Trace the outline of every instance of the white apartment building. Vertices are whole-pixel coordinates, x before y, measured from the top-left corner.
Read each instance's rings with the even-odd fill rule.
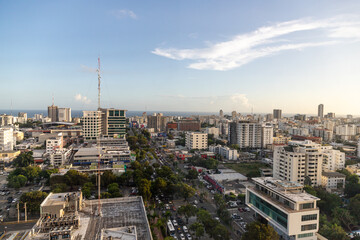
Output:
[[[352,137],[356,135],[357,129],[356,125],[352,124],[348,124],[344,125],[336,126],[336,135],[340,137],[344,140],[351,140]]]
[[[219,128],[215,127],[210,127],[206,128],[205,132],[208,134],[213,134],[214,136],[214,138],[218,138],[220,133],[220,132]]]
[[[313,129],[313,136],[317,137],[321,137],[323,141],[328,142],[332,141],[333,139],[333,131],[326,129],[322,129],[317,128]]]
[[[67,162],[70,156],[71,152],[71,150],[67,149],[58,149],[56,150],[51,152],[50,155],[50,164],[55,167],[59,167],[65,165]]]
[[[290,134],[292,135],[305,136],[309,136],[309,129],[305,128],[290,128],[289,131]]]
[[[186,146],[189,150],[194,149],[207,149],[208,147],[208,135],[207,133],[193,132],[186,132]]]
[[[345,183],[346,175],[336,172],[323,172],[322,175],[322,186],[328,189],[334,189],[341,188],[345,188]]]
[[[323,171],[336,171],[336,170],[345,168],[345,160],[346,162],[345,154],[339,150],[334,150],[332,146],[321,146],[321,150],[324,155],[323,162]]]
[[[71,108],[58,108],[58,118],[60,122],[70,122],[72,121],[71,112]]]
[[[47,154],[51,154],[54,151],[58,150],[62,150],[63,146],[63,138],[62,133],[59,133],[57,137],[52,137],[46,140],[46,152]]]
[[[357,157],[359,157],[360,159],[360,138],[359,138],[357,146]]]
[[[97,137],[100,136],[101,132],[101,111],[83,111],[83,115],[82,119],[83,123],[83,135],[86,140],[96,140]]]
[[[262,148],[266,148],[268,144],[269,145],[273,144],[273,128],[271,124],[269,123],[267,123],[262,126]]]
[[[0,128],[0,151],[12,151],[14,148],[14,140],[13,129],[11,128]]]
[[[230,149],[229,147],[218,145],[213,145],[209,146],[209,151],[214,152],[212,153],[220,154],[220,155],[228,160],[237,160],[238,158],[238,154],[237,150],[233,149]]]
[[[313,186],[321,185],[321,177],[323,158],[323,154],[321,150],[321,145],[312,142],[308,140],[304,141],[290,141],[287,146],[281,146],[275,147],[274,151],[273,166],[273,174],[275,178],[276,178],[293,182],[297,182],[303,185],[306,177],[309,177]]]
[[[262,146],[262,136],[261,138],[262,132],[262,128],[261,124],[254,122],[245,121],[241,121],[236,124],[237,140],[237,144],[238,144],[240,148],[261,148]]]
[[[268,222],[283,239],[290,240],[317,240],[316,234],[319,228],[319,210],[317,207],[317,201],[320,199],[305,192],[302,185],[298,183],[281,180],[271,177],[252,178],[256,186],[249,186],[246,190],[246,204],[259,215],[267,220]]]

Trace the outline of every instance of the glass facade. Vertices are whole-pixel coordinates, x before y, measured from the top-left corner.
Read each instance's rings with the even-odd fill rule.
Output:
[[[281,211],[272,205],[265,201],[260,198],[251,192],[249,192],[249,202],[255,206],[260,211],[268,216],[276,222],[282,226],[286,229],[287,229],[287,214]]]

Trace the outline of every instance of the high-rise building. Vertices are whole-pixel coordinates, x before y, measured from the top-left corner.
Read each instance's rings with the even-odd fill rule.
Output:
[[[101,108],[100,110],[102,113],[102,119],[101,121],[102,129],[101,131],[102,135],[107,136],[113,137],[116,136],[120,138],[121,138],[125,137],[126,131],[126,110],[114,109],[105,109]]]
[[[71,112],[71,108],[58,108],[58,121],[63,122],[70,122],[72,121]]]
[[[270,123],[266,123],[266,124],[262,126],[262,143],[261,141],[262,148],[266,148],[268,144],[269,145],[273,144],[273,127]]]
[[[234,144],[238,144],[237,139],[237,122],[233,121],[235,122],[230,122],[228,125],[228,141],[230,145]]]
[[[323,104],[319,104],[318,107],[318,117],[323,118],[324,116],[324,105]]]
[[[276,178],[293,182],[297,182],[304,185],[306,179],[310,179],[313,186],[317,186],[321,184],[321,176],[323,160],[323,154],[321,150],[321,145],[308,140],[303,141],[290,141],[287,146],[283,146],[275,147],[274,151],[273,166],[273,176]]]
[[[262,133],[262,125],[256,122],[244,121],[239,121],[237,124],[237,129],[236,127],[237,135],[237,144],[238,144],[240,148],[261,148],[262,146],[262,137],[261,139]]]
[[[48,117],[51,118],[51,122],[57,122],[59,121],[58,116],[58,106],[52,105],[50,106],[48,106]]]
[[[280,109],[274,109],[273,111],[273,115],[274,119],[281,119],[282,117],[282,110]]]
[[[200,131],[201,129],[201,124],[199,120],[187,120],[183,119],[185,120],[179,120],[178,123],[178,131]]]
[[[0,128],[0,151],[12,151],[14,146],[14,142],[13,129],[11,128]]]
[[[83,115],[82,119],[83,125],[83,135],[86,140],[96,140],[96,138],[100,136],[101,132],[101,111],[83,111]]]
[[[360,157],[360,138],[358,139],[357,148],[357,155],[359,159]]]
[[[186,146],[189,150],[194,149],[207,149],[208,147],[208,135],[207,133],[193,132],[187,132],[185,136],[186,138]]]
[[[335,118],[335,113],[329,112],[326,116],[326,118]]]
[[[266,114],[266,120],[267,122],[271,122],[273,119],[273,114]]]
[[[167,123],[171,121],[171,118],[163,115],[162,113],[156,113],[152,116],[147,116],[147,127],[149,128],[153,128],[154,130],[154,132],[161,132],[166,131],[166,129]]]
[[[224,114],[222,108],[219,113],[219,115],[222,119],[224,116]]]
[[[280,236],[281,239],[294,240],[300,239],[313,240],[317,240],[316,234],[319,228],[319,210],[317,207],[317,201],[321,199],[307,193],[303,189],[303,185],[298,183],[278,179],[271,177],[252,178],[256,186],[249,186],[246,190],[246,204],[271,225]]]

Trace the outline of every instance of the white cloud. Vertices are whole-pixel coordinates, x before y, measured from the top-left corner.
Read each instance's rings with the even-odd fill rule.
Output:
[[[137,19],[137,15],[132,11],[127,9],[122,9],[118,10],[115,10],[111,11],[112,15],[114,15],[116,18],[121,19],[126,18],[128,17],[133,19]]]
[[[236,105],[240,105],[247,108],[251,108],[250,107],[249,101],[245,94],[235,94],[230,97],[230,98]]]
[[[97,69],[95,68],[89,67],[85,65],[81,65],[81,67],[82,71],[86,72],[95,73],[97,72]]]
[[[352,19],[347,19],[343,17],[320,20],[302,19],[274,24],[270,26],[261,27],[252,32],[241,34],[234,37],[231,40],[212,44],[205,48],[195,49],[157,48],[151,52],[160,56],[176,60],[190,60],[195,61],[187,67],[194,69],[203,70],[228,70],[239,67],[256,59],[278,53],[287,50],[301,50],[310,47],[314,47],[328,45],[338,43],[350,38],[360,40],[360,21]],[[290,36],[295,34],[303,33],[302,37]],[[320,40],[314,41],[315,38]],[[288,39],[284,39],[287,35]]]
[[[80,95],[82,94],[76,94],[74,98],[75,98],[76,101],[81,102],[85,104],[90,104],[91,102],[92,101],[85,96]]]

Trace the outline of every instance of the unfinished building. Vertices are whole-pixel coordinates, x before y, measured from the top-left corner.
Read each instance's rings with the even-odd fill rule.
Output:
[[[25,239],[30,240],[90,240],[88,239],[101,240],[109,239],[116,240],[152,240],[152,237],[143,202],[142,197],[131,197],[107,199],[103,199],[99,202],[98,200],[83,200],[81,192],[74,192],[70,193],[60,193],[56,194],[50,193],[40,206],[41,217]]]

